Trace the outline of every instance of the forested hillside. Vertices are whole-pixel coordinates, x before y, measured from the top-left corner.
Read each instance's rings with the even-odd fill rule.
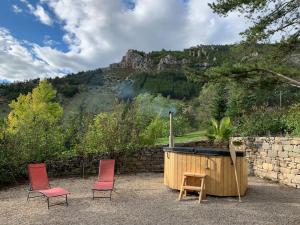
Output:
[[[281,46],[275,45],[257,45],[252,48],[246,48],[242,45],[204,45],[192,47],[181,51],[175,51],[161,50],[147,53],[135,50],[129,50],[119,63],[115,63],[106,68],[70,74],[61,78],[57,77],[48,79],[58,93],[57,97],[65,112],[64,116],[84,114],[96,114],[103,111],[111,111],[116,104],[125,100],[130,100],[142,93],[159,94],[163,96],[182,101],[191,112],[191,116],[196,120],[198,125],[204,126],[211,117],[221,118],[225,116],[230,116],[239,124],[241,119],[248,121],[252,111],[258,112],[271,111],[276,115],[289,106],[299,102],[299,89],[285,79],[264,72],[256,71],[255,68],[261,66],[272,69],[295,79],[300,79],[299,70],[299,51],[295,51],[287,57],[279,64],[271,64],[278,55],[276,55],[277,50]],[[8,104],[22,94],[26,94],[38,85],[39,80],[31,80],[22,82],[0,84],[0,96],[1,116],[5,117],[9,111]]]

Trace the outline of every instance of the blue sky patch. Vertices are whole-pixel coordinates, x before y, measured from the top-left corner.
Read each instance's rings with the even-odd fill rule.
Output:
[[[61,29],[59,24],[55,23],[50,26],[43,24],[33,15],[30,12],[26,5],[18,0],[10,0],[12,1],[5,0],[1,0],[0,5],[0,27],[3,27],[9,30],[13,36],[19,40],[25,40],[30,42],[35,43],[41,46],[45,46],[52,43],[52,47],[64,52],[68,50],[68,46],[64,43],[62,38],[65,32]],[[34,7],[40,1],[29,1]],[[14,12],[14,5],[20,10],[20,12]],[[44,9],[48,11],[46,12],[52,16],[47,7],[43,5]]]

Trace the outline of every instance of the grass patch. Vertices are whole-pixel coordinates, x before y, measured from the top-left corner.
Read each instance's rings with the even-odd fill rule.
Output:
[[[205,136],[206,132],[207,131],[203,130],[201,131],[197,131],[189,133],[179,137],[175,137],[175,143],[182,143],[186,142],[197,141],[205,140],[208,138]],[[168,137],[163,137],[165,138],[159,138],[156,142],[157,145],[168,144],[169,140]]]

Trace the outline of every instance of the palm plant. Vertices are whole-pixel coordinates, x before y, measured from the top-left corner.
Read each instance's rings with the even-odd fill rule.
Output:
[[[218,142],[228,141],[232,131],[231,121],[229,117],[225,117],[218,121],[212,117],[211,122],[211,126],[208,130],[206,135],[209,139],[210,140]]]

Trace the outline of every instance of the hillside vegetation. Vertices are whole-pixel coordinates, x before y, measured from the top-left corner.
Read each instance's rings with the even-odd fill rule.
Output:
[[[230,135],[250,136],[265,135],[300,135],[300,88],[295,84],[300,77],[297,51],[279,61],[276,61],[278,45],[257,45],[253,50],[240,45],[225,46],[198,46],[182,51],[161,51],[146,53],[130,49],[119,63],[112,64],[109,67],[45,80],[33,80],[0,85],[1,100],[0,143],[0,185],[11,183],[25,176],[26,166],[29,162],[41,162],[53,159],[76,156],[86,159],[91,153],[108,152],[113,158],[124,157],[140,148],[166,143],[168,135],[168,117],[170,110],[174,115],[174,132],[176,142],[209,139],[216,141],[226,141]]]
[[[199,46],[181,51],[171,51],[163,50],[146,53],[134,50],[129,50],[120,63],[113,64],[107,68],[71,74],[61,78],[57,77],[48,80],[58,92],[58,99],[65,109],[65,114],[88,113],[94,114],[104,111],[110,111],[116,103],[125,99],[131,99],[141,93],[161,94],[166,97],[183,100],[190,100],[197,99],[201,91],[212,83],[220,83],[225,86],[236,82],[240,88],[244,88],[248,93],[249,104],[256,107],[267,105],[279,106],[279,91],[282,95],[282,104],[287,105],[297,101],[297,89],[287,85],[285,81],[269,75],[256,73],[248,74],[239,74],[240,70],[244,70],[246,66],[252,66],[261,63],[268,65],[268,61],[272,60],[273,54],[278,46],[270,45],[261,45],[254,49],[246,49],[241,45],[209,45],[205,46]],[[4,117],[9,113],[8,103],[21,94],[26,94],[38,85],[39,79],[7,84],[0,84],[0,116]],[[276,65],[278,71],[295,78],[299,78],[299,53],[296,52],[280,65]],[[223,92],[230,88],[224,88]]]

